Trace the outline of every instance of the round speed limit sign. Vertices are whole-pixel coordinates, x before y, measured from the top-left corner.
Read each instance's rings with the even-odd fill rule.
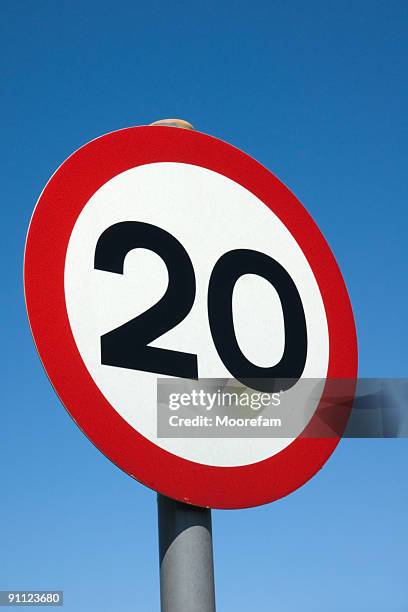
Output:
[[[355,378],[357,354],[354,320],[345,285],[335,259],[318,228],[298,200],[274,175],[239,149],[202,133],[162,126],[128,128],[101,137],[85,145],[65,161],[49,181],[36,206],[27,237],[25,260],[25,294],[31,329],[44,367],[63,404],[81,429],[104,454],[134,478],[165,495],[200,506],[230,508],[254,506],[280,498],[308,481],[323,465],[335,448],[339,437],[244,438],[162,437],[157,436],[157,379],[234,379],[266,392],[272,379]]]

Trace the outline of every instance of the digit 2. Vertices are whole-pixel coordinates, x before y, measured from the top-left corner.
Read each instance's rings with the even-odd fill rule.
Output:
[[[190,311],[195,300],[196,286],[193,265],[187,252],[176,238],[161,228],[145,223],[133,221],[127,221],[115,224],[106,229],[99,238],[96,247],[94,261],[95,269],[122,274],[126,255],[135,248],[143,248],[153,251],[161,257],[167,267],[169,279],[168,287],[160,300],[145,312],[101,337],[101,364],[185,378],[198,379],[197,355],[148,346],[153,341],[174,327],[184,319]]]

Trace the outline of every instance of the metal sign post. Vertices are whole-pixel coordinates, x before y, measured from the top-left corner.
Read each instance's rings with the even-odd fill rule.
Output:
[[[202,508],[179,502],[158,494],[157,498],[160,566],[160,582],[161,608],[162,612],[215,612],[215,597],[211,509]],[[155,122],[150,125],[162,125],[188,129],[194,129],[190,123],[179,119],[167,119]]]
[[[215,596],[211,516],[211,510],[193,506],[167,498],[159,494],[157,495],[160,562],[160,580],[161,608],[162,612],[215,612]]]

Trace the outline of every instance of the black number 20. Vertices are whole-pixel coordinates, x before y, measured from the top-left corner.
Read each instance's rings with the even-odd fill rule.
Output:
[[[260,252],[246,249],[238,249],[227,252],[217,261],[210,278],[208,293],[208,313],[211,332],[218,354],[231,375],[253,388],[264,391],[274,391],[276,379],[293,379],[290,383],[281,382],[280,389],[289,388],[301,375],[305,366],[307,351],[307,331],[304,310],[297,288],[289,274],[276,260]],[[94,266],[99,270],[122,274],[126,255],[133,249],[140,248],[151,250],[161,257],[167,267],[169,279],[168,287],[162,298],[153,306],[143,313],[101,337],[101,363],[106,365],[193,379],[198,378],[197,355],[149,346],[149,344],[182,321],[189,313],[194,303],[196,288],[194,269],[188,253],[176,238],[161,228],[142,222],[128,221],[115,224],[104,231],[98,240],[95,251]],[[232,308],[232,294],[237,281],[243,274],[256,274],[268,280],[275,287],[280,299],[284,316],[285,344],[283,355],[279,363],[271,367],[259,367],[248,360],[241,351],[235,335]]]

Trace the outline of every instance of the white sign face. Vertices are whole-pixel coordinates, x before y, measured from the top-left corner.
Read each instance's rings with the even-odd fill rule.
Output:
[[[66,160],[49,181],[38,202],[28,232],[25,259],[25,294],[31,329],[47,374],[68,412],[97,448],[128,474],[162,494],[194,505],[218,508],[243,508],[273,501],[303,485],[323,466],[337,445],[351,409],[357,365],[357,347],[353,314],[345,285],[335,259],[318,228],[295,196],[269,171],[240,150],[205,134],[168,127],[135,127],[108,134],[85,145]],[[276,435],[249,429],[244,433],[205,435],[176,431],[169,417],[162,428],[163,404],[172,416],[166,385],[193,389],[193,385],[218,385],[222,379],[226,396],[234,384],[259,394],[285,391],[282,414],[286,422]],[[350,390],[335,417],[335,431],[326,436],[332,379],[350,380]],[[298,393],[306,379],[321,380],[321,387],[309,396],[307,408]],[[234,415],[253,415],[240,404]]]
[[[213,466],[240,466],[263,460],[285,448],[293,440],[275,438],[233,439],[157,438],[157,378],[160,374],[101,364],[101,336],[142,314],[161,299],[169,283],[169,274],[164,261],[154,251],[143,248],[132,249],[126,256],[123,275],[95,269],[94,260],[98,240],[107,229],[117,224],[130,221],[152,225],[171,234],[186,250],[193,266],[196,283],[196,293],[193,307],[182,321],[152,342],[151,346],[197,355],[199,378],[229,378],[233,376],[221,359],[214,344],[208,320],[207,296],[210,277],[216,263],[223,254],[236,249],[249,249],[266,254],[281,264],[293,279],[302,301],[307,327],[308,348],[303,378],[324,378],[327,372],[329,351],[328,330],[323,301],[313,272],[299,245],[281,221],[255,196],[236,182],[214,171],[184,163],[165,162],[143,165],[126,171],[108,181],[90,198],[77,219],[69,241],[65,266],[65,296],[70,325],[83,361],[96,384],[114,409],[135,429],[158,446],[185,459]],[[283,354],[285,341],[282,305],[276,289],[263,277],[245,273],[236,281],[232,303],[235,334],[243,354],[255,365],[268,368],[280,362]]]

